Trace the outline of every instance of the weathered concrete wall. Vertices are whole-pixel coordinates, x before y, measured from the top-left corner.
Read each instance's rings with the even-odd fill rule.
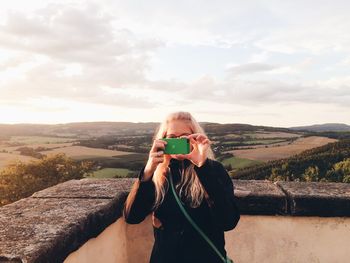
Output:
[[[39,191],[31,196],[0,208],[0,262],[21,262],[25,263],[40,262],[98,262],[147,262],[153,245],[153,230],[150,216],[139,225],[127,225],[121,217],[122,208],[128,193],[135,179],[91,179],[73,180]],[[299,262],[312,262],[343,263],[348,261],[350,255],[347,247],[350,242],[350,184],[332,183],[271,182],[252,180],[233,180],[237,203],[241,212],[241,219],[236,228],[225,233],[227,253],[238,263],[269,262]]]
[[[307,217],[243,215],[236,228],[225,233],[226,249],[230,257],[237,263],[344,263],[349,261],[350,227],[350,217]],[[98,262],[111,263],[148,263],[154,240],[151,217],[149,215],[143,222],[137,225],[126,224],[123,219],[119,219],[97,237],[88,241],[79,249],[68,256],[64,263],[94,263]]]

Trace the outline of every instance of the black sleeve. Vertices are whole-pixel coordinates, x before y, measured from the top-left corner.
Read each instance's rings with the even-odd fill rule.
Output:
[[[228,231],[234,229],[240,219],[240,212],[236,203],[234,193],[234,188],[232,180],[229,175],[224,166],[218,161],[207,158],[204,164],[200,167],[194,166],[194,168],[203,186],[207,192],[209,196],[213,201],[213,205],[210,207],[210,211],[214,220],[220,229],[224,231]]]
[[[137,224],[143,221],[146,217],[146,216],[152,212],[152,208],[155,198],[155,186],[152,180],[153,176],[152,174],[152,178],[146,181],[143,181],[143,178],[145,166],[144,166],[139,173],[135,183],[137,184],[137,190],[128,214],[125,213],[125,221],[130,224]],[[125,205],[124,210],[125,212]]]

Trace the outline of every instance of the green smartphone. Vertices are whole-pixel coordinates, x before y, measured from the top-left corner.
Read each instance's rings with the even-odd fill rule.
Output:
[[[190,152],[190,143],[188,138],[162,138],[162,140],[167,141],[167,144],[165,145],[164,154],[189,154]]]

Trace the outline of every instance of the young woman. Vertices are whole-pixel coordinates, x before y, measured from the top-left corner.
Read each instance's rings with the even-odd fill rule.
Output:
[[[226,256],[224,232],[235,228],[240,218],[240,213],[235,201],[233,182],[222,164],[214,159],[214,154],[210,146],[210,142],[203,129],[189,112],[176,112],[168,115],[156,132],[146,165],[142,168],[124,204],[123,215],[126,222],[130,224],[137,224],[143,221],[148,214],[152,213],[152,218],[154,234],[154,243],[149,263],[184,263],[188,262],[195,263],[222,263],[222,259],[217,255],[213,249],[193,227],[184,215],[177,204],[169,184],[169,176],[172,176],[174,185],[178,196],[185,204],[186,210],[194,221],[210,239],[225,258]],[[190,154],[180,155],[164,154],[165,142],[160,138],[174,138],[176,137],[185,137],[190,139],[191,150]]]

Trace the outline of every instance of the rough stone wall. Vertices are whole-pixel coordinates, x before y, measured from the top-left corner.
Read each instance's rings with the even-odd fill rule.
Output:
[[[96,237],[121,216],[122,208],[128,193],[135,179],[130,177],[123,179],[91,179],[71,180],[35,193],[31,196],[0,208],[0,262],[62,262],[70,254],[75,251],[90,239]],[[237,202],[242,215],[268,215],[293,216],[350,217],[350,184],[339,183],[273,182],[256,180],[233,180]]]

